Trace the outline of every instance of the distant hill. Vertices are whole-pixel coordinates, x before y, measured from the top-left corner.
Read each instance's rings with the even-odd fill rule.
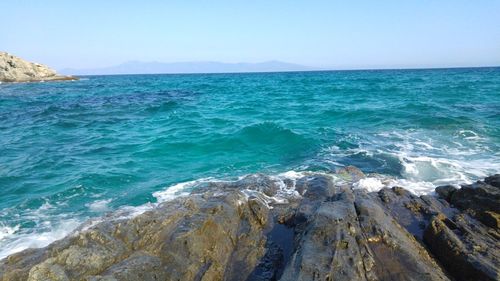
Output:
[[[222,73],[245,72],[268,72],[291,71],[302,71],[313,70],[313,68],[301,65],[277,61],[270,61],[258,63],[233,63],[211,62],[180,62],[172,63],[150,62],[131,61],[118,65],[109,67],[90,69],[64,69],[59,72],[70,75],[99,75],[122,74],[151,74],[174,73]]]

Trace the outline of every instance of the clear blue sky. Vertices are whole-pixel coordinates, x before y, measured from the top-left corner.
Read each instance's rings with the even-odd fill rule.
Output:
[[[48,64],[56,68],[86,68],[108,66],[132,60],[169,62],[188,61],[253,62],[277,60],[313,66],[339,69],[354,68],[431,67],[500,65],[500,0],[379,0],[350,1],[260,0],[254,1],[232,0],[191,1],[187,0],[169,1],[112,1],[0,0],[1,49],[28,59]]]

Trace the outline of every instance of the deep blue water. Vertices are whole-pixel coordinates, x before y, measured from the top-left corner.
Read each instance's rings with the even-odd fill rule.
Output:
[[[500,68],[472,69],[349,71],[283,73],[159,75],[92,76],[76,81],[38,83],[0,84],[0,257],[30,246],[40,246],[62,236],[85,220],[125,206],[137,206],[156,201],[161,192],[176,184],[203,178],[226,179],[257,172],[277,174],[289,171],[329,171],[345,165],[354,165],[369,173],[378,173],[393,178],[418,194],[430,192],[434,186],[441,184],[469,182],[500,171]]]

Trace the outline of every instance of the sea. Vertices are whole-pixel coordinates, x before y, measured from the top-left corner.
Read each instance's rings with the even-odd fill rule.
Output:
[[[452,69],[334,71],[265,73],[82,76],[78,81],[34,83],[0,83],[0,258],[30,247],[43,247],[75,230],[82,224],[101,220],[113,213],[133,216],[157,204],[186,194],[201,183],[220,180],[232,180],[255,173],[286,177],[308,172],[330,173],[344,166],[354,165],[370,176],[355,186],[372,191],[391,185],[403,186],[417,195],[431,194],[438,185],[471,183],[500,171],[500,68],[462,68]]]

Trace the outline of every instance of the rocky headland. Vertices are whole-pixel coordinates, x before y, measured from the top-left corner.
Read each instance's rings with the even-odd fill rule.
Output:
[[[354,184],[366,176],[355,167],[349,167],[332,174],[310,173],[295,179],[280,180],[266,175],[251,175],[234,182],[213,182],[194,190],[190,194],[161,204],[146,212],[132,218],[108,218],[99,223],[83,227],[67,237],[41,249],[29,249],[10,256],[0,262],[0,280],[437,280],[500,280],[500,175],[496,175],[458,189],[452,186],[437,187],[436,195],[417,196],[401,187],[385,188],[377,192],[367,192]]]
[[[37,63],[32,63],[5,52],[0,52],[0,82],[38,82],[43,81],[66,80],[77,80],[77,77],[59,75],[52,69],[47,66]]]

